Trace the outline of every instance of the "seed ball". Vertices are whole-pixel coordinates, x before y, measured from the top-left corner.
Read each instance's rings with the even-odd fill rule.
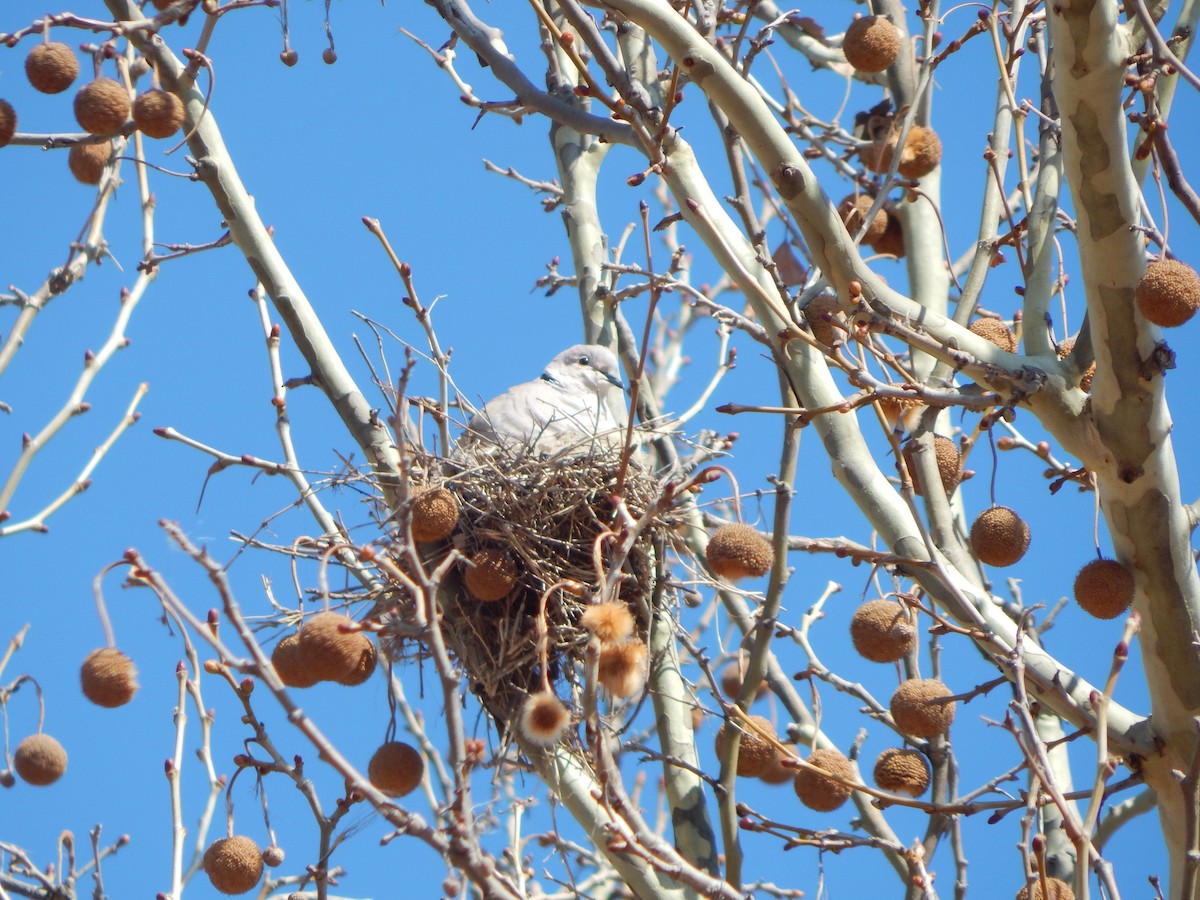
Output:
[[[339,684],[346,686],[356,686],[365,683],[373,673],[376,667],[378,654],[375,644],[366,634],[359,632],[356,636],[359,640],[359,657],[354,669],[347,675],[337,680]]]
[[[1200,306],[1200,275],[1191,267],[1177,260],[1165,259],[1149,263],[1135,290],[1135,297],[1140,311],[1147,320],[1161,327],[1177,327],[1191,319]]]
[[[80,69],[76,55],[66,43],[50,42],[37,45],[30,52],[25,61],[25,71],[30,84],[38,91],[48,94],[57,94],[66,90],[78,76]]]
[[[743,777],[761,777],[762,773],[773,763],[777,752],[772,744],[760,736],[757,731],[747,726],[740,730],[741,734],[737,767],[737,775]],[[726,754],[727,736],[731,727],[728,723],[722,725],[718,730],[715,741],[715,750],[719,758]],[[761,716],[750,716],[749,719],[767,733],[773,733],[774,729],[769,720]]]
[[[620,601],[608,601],[587,607],[580,616],[580,624],[604,644],[622,642],[633,634],[635,626],[634,616],[625,603]]]
[[[1096,371],[1096,364],[1094,361],[1081,377],[1079,387],[1084,393],[1089,393]],[[1075,343],[1075,337],[1071,337],[1065,339],[1056,346],[1056,354],[1059,359],[1064,359],[1068,357],[1074,349]]]
[[[924,755],[914,749],[900,748],[890,748],[880,754],[875,764],[873,775],[876,785],[883,790],[915,798],[921,796],[928,788],[930,781],[930,771],[928,763]]]
[[[68,154],[68,165],[73,175],[79,182],[89,185],[98,185],[111,158],[112,152],[111,144],[106,141],[98,144],[76,144],[71,147]]]
[[[810,769],[802,768],[795,772],[794,789],[798,797],[804,805],[818,812],[831,812],[842,806],[853,792],[852,788]],[[809,764],[848,781],[855,781],[853,766],[845,756],[836,750],[818,749],[813,751],[808,760]]]
[[[722,690],[729,699],[735,700],[739,697],[744,677],[744,662],[735,661],[726,666],[722,671],[720,679]],[[758,700],[765,696],[769,690],[769,685],[766,679],[762,679],[755,691],[753,699]]]
[[[851,638],[857,652],[868,660],[882,663],[893,662],[905,657],[915,645],[917,636],[911,613],[898,603],[882,599],[876,599],[861,604],[853,615],[850,625]]]
[[[126,654],[115,648],[102,648],[93,651],[86,657],[82,665],[80,674],[82,690],[87,699],[101,707],[112,708],[123,706],[131,700],[138,689],[137,672],[134,663]]]
[[[249,892],[259,883],[263,869],[263,860],[259,847],[253,839],[245,836],[233,836],[214,841],[206,850],[203,859],[203,867],[213,886],[220,892],[226,894],[240,894]]]
[[[899,425],[904,428],[909,413],[919,409],[923,406],[922,402],[915,397],[884,397],[877,401],[880,409],[889,427],[895,429]]]
[[[48,735],[39,733],[26,738],[18,744],[13,759],[14,768],[18,776],[30,785],[39,786],[47,786],[57,781],[66,771],[68,758],[65,750],[56,739]]]
[[[645,683],[648,667],[648,650],[645,643],[636,638],[619,644],[609,644],[602,646],[599,656],[597,677],[601,685],[614,697],[624,698],[637,693]]]
[[[264,865],[271,868],[275,868],[282,864],[286,856],[285,851],[280,847],[275,844],[263,849],[261,855]]]
[[[1035,880],[1033,889],[1031,894],[1028,884],[1024,885],[1016,895],[1016,900],[1057,900],[1075,900],[1075,894],[1070,885],[1058,878],[1050,877],[1046,879],[1046,891],[1043,892],[1041,877]]]
[[[943,490],[948,494],[952,492],[960,482],[962,477],[961,462],[961,455],[955,442],[943,435],[934,435],[934,451]],[[916,496],[923,496],[922,488],[912,456],[918,445],[915,439],[905,443],[902,449],[902,455],[913,483]]]
[[[986,565],[998,567],[1013,565],[1025,555],[1030,542],[1030,530],[1028,524],[1008,507],[992,507],[979,514],[970,529],[970,543],[978,559]]]
[[[771,761],[758,776],[759,780],[770,785],[781,785],[793,780],[797,770],[793,767],[785,765],[785,761],[790,761],[794,754],[777,751]]]
[[[323,51],[322,56],[323,62],[328,65],[332,65],[336,63],[338,58],[336,52],[333,48],[327,48]]]
[[[307,663],[301,645],[299,632],[283,637],[274,647],[271,659],[277,675],[286,687],[305,688],[313,686],[320,680],[312,668]]]
[[[939,165],[942,157],[942,144],[937,134],[932,129],[914,124],[909,130],[898,166],[898,173],[905,178],[917,180],[927,175]]]
[[[901,43],[899,31],[888,19],[880,16],[867,16],[855,20],[846,31],[843,43],[843,51],[848,62],[859,72],[874,73],[883,71],[893,64],[900,51]]]
[[[184,107],[182,101],[172,93],[159,89],[153,89],[139,95],[134,101],[132,113],[135,124],[148,137],[159,139],[167,138],[177,133],[184,121]]]
[[[152,0],[153,5],[156,9],[160,11],[164,10],[170,6],[173,0]]]
[[[317,680],[339,682],[353,675],[360,665],[364,650],[362,642],[365,636],[359,632],[348,630],[355,627],[354,621],[346,616],[330,612],[323,612],[306,621],[299,633],[298,654],[311,669]]]
[[[520,713],[518,724],[519,730],[527,741],[543,747],[549,747],[555,744],[563,735],[570,723],[570,713],[561,701],[551,691],[541,691],[531,695],[525,700]]]
[[[864,194],[846,196],[838,205],[838,212],[850,235],[856,234],[861,227],[874,201],[871,197]],[[884,235],[888,222],[888,213],[882,208],[873,216],[862,239],[863,243],[872,245]]]
[[[424,772],[424,760],[420,753],[408,743],[392,741],[383,744],[375,751],[368,765],[368,776],[371,783],[382,792],[392,797],[402,797],[413,791],[421,782]]]
[[[298,52],[293,49],[288,49],[290,50],[281,51],[280,55],[280,59],[286,67],[294,67],[298,62]]]
[[[891,256],[900,259],[906,255],[903,226],[898,216],[893,210],[889,210],[886,229],[881,237],[876,240],[870,245],[878,254]]]
[[[900,731],[917,737],[930,738],[943,734],[948,730],[954,718],[956,702],[937,702],[952,695],[948,687],[938,679],[911,679],[902,683],[895,691],[890,702],[890,710],[893,718]]]
[[[443,486],[421,491],[412,502],[410,526],[414,541],[423,543],[440,541],[448,537],[453,531],[457,524],[459,516],[459,503],[454,494]]]
[[[1128,569],[1116,560],[1106,559],[1095,559],[1083,566],[1075,578],[1074,595],[1077,602],[1085,611],[1099,619],[1111,619],[1123,614],[1131,605],[1134,595],[1134,578]]]
[[[970,324],[969,330],[975,334],[989,341],[1005,351],[1012,353],[1017,351],[1018,343],[1014,332],[999,319],[987,318],[980,318]]]
[[[0,147],[6,146],[12,139],[16,131],[17,121],[17,117],[14,109],[11,104],[0,98]]]
[[[476,599],[482,602],[493,602],[503,599],[511,592],[516,582],[517,572],[516,565],[504,551],[496,548],[484,548],[471,557],[471,565],[465,572],[464,581],[468,591]]]
[[[805,317],[814,336],[819,342],[827,347],[832,347],[836,338],[844,339],[845,333],[844,329],[836,326],[835,321],[845,326],[846,319],[836,295],[822,294],[810,301],[804,309]]]
[[[748,577],[760,577],[769,572],[774,563],[774,551],[770,541],[751,526],[738,523],[731,523],[719,527],[712,536],[706,548],[706,558],[710,567],[720,576],[731,581]]]
[[[74,110],[77,121],[84,130],[93,134],[106,134],[119,130],[128,118],[130,113],[130,103],[127,90],[119,83],[108,77],[99,77],[79,90],[74,99]]]

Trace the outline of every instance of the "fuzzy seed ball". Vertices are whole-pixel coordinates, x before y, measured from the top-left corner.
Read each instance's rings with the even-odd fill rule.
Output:
[[[846,196],[838,205],[838,212],[850,235],[856,234],[861,227],[874,201],[871,197],[862,194]],[[864,244],[872,245],[882,238],[887,229],[888,217],[887,211],[881,208],[872,218],[862,240]]]
[[[1111,619],[1123,614],[1131,605],[1134,595],[1134,578],[1127,568],[1116,560],[1106,559],[1095,559],[1083,566],[1075,578],[1074,595],[1079,606],[1096,618]]]
[[[1005,351],[1012,353],[1016,352],[1018,344],[1015,334],[1008,326],[998,319],[988,318],[980,318],[970,324],[969,330],[979,336],[989,341]]]
[[[0,98],[0,147],[6,146],[12,139],[16,131],[17,121],[17,117],[14,109],[11,104]]]
[[[635,626],[634,616],[625,603],[620,601],[609,601],[590,606],[581,615],[580,624],[604,644],[618,643],[632,636]]]
[[[47,786],[57,781],[66,771],[68,758],[65,750],[59,742],[51,736],[39,733],[26,738],[18,744],[13,759],[14,768],[18,776],[30,785],[39,786]]]
[[[757,731],[746,726],[740,729],[741,735],[737,768],[737,775],[743,777],[759,777],[774,761],[777,752],[772,744],[760,736]],[[736,727],[727,723],[722,725],[718,731],[715,741],[715,750],[719,758],[726,754],[727,735]],[[750,721],[754,722],[762,731],[773,734],[774,730],[769,720],[761,716],[749,716]]]
[[[1089,392],[1096,372],[1096,363],[1092,362],[1087,371],[1083,373],[1080,380],[1079,387],[1085,393]],[[1056,354],[1059,359],[1064,359],[1070,355],[1074,348],[1075,344],[1075,337],[1070,337],[1058,344],[1056,348]]]
[[[421,782],[424,772],[424,760],[420,753],[408,743],[392,741],[383,744],[374,752],[368,765],[368,779],[377,789],[391,797],[402,797],[413,791]]]
[[[454,494],[443,486],[424,490],[413,499],[411,511],[411,531],[414,540],[420,542],[435,542],[447,538],[456,527],[459,515],[459,504]]]
[[[880,789],[896,794],[901,794],[915,798],[921,796],[928,788],[930,781],[930,771],[928,763],[924,755],[914,749],[900,748],[890,748],[880,754],[875,764],[873,776],[876,784]]]
[[[904,733],[923,738],[930,738],[946,733],[955,717],[956,702],[936,702],[952,695],[948,687],[938,679],[911,679],[902,683],[895,691],[890,702],[890,711],[897,726]]]
[[[1046,878],[1046,889],[1044,893],[1041,878],[1035,880],[1031,895],[1028,884],[1024,885],[1016,895],[1016,900],[1039,900],[1075,900],[1075,895],[1071,886],[1058,878],[1050,877]]]
[[[934,435],[934,449],[942,487],[947,494],[951,493],[961,481],[961,457],[957,445],[950,439],[941,435]],[[909,472],[917,496],[923,496],[922,486],[916,472],[913,455],[918,445],[915,440],[910,440],[902,447],[902,455]]]
[[[263,849],[261,855],[264,865],[271,868],[275,868],[281,865],[285,859],[286,855],[285,851],[277,845],[273,845]]]
[[[64,43],[50,42],[37,45],[30,52],[25,61],[25,71],[30,84],[38,91],[48,94],[58,94],[70,87],[80,72],[78,60],[71,48]]]
[[[794,781],[795,792],[804,805],[818,812],[831,812],[842,806],[853,792],[852,788],[812,770],[801,768],[796,771]],[[836,750],[815,749],[808,760],[809,764],[848,781],[855,781],[853,766],[845,756]]]
[[[154,89],[141,94],[135,99],[132,110],[133,119],[139,130],[149,137],[159,139],[167,138],[177,133],[184,121],[184,107],[182,101],[172,93],[159,89]]]
[[[337,680],[339,684],[346,686],[356,686],[365,683],[374,672],[377,662],[377,649],[373,641],[364,633],[359,633],[354,636],[358,638],[359,652],[358,660],[353,670],[347,675]]]
[[[307,665],[301,645],[299,632],[283,637],[274,647],[271,659],[277,675],[286,687],[305,688],[313,686],[320,680],[311,666]]]
[[[855,612],[850,623],[851,638],[857,652],[868,660],[881,663],[894,662],[906,656],[915,645],[917,634],[911,613],[898,603],[882,599],[876,599],[861,604]]]
[[[837,297],[829,294],[822,294],[810,301],[804,309],[805,317],[814,336],[819,342],[827,347],[832,347],[836,338],[845,339],[845,330],[832,323],[836,321],[844,326],[846,320]]]
[[[1028,524],[1012,510],[1006,507],[992,507],[979,514],[970,529],[970,543],[978,559],[986,565],[998,567],[1013,565],[1025,555],[1030,542],[1030,530]]]
[[[720,679],[722,689],[726,696],[735,701],[740,694],[744,676],[744,665],[736,661],[726,666],[722,671]],[[754,700],[760,699],[768,693],[769,687],[767,681],[763,678],[755,691]]]
[[[82,665],[80,674],[82,691],[90,701],[102,707],[113,708],[123,706],[131,700],[138,689],[136,666],[129,657],[116,648],[102,648],[93,651],[86,657]]]
[[[241,894],[249,892],[257,885],[262,875],[263,863],[261,852],[254,840],[245,836],[233,836],[214,841],[206,850],[203,859],[203,868],[213,886],[220,892],[226,894]]]
[[[922,407],[921,401],[915,397],[905,398],[886,397],[878,400],[879,407],[890,428],[895,429],[898,424],[903,425],[909,413]]]
[[[636,638],[619,644],[607,644],[602,646],[598,662],[598,681],[612,696],[623,698],[636,694],[642,687],[647,677],[648,651],[645,643]]]
[[[299,634],[298,654],[306,665],[310,667],[317,680],[339,682],[353,674],[359,667],[364,650],[363,643],[364,636],[360,632],[347,630],[355,627],[354,621],[346,616],[330,612],[322,612],[305,622]]]
[[[889,210],[886,229],[881,237],[869,245],[879,254],[891,256],[900,259],[906,255],[903,226],[894,210]]]
[[[769,572],[774,563],[774,551],[770,541],[751,526],[738,523],[722,525],[714,532],[706,548],[706,557],[709,565],[718,575],[731,581],[747,577],[760,577]]]
[[[519,729],[524,738],[532,743],[545,747],[552,746],[561,738],[570,722],[570,714],[564,705],[552,692],[542,691],[529,696],[524,703],[519,717]]]
[[[73,175],[79,182],[89,185],[98,185],[105,169],[111,158],[112,152],[111,144],[106,141],[98,144],[76,144],[71,147],[68,154],[68,165]]]
[[[471,564],[465,572],[464,581],[468,591],[476,599],[482,602],[491,602],[501,600],[511,592],[516,582],[517,569],[515,564],[505,551],[495,548],[485,548],[471,557]]]
[[[781,785],[793,780],[797,770],[791,766],[785,765],[785,760],[792,759],[792,754],[776,751],[775,755],[769,763],[758,776],[759,780],[770,785]]]
[[[1191,267],[1177,260],[1165,259],[1149,264],[1136,287],[1135,296],[1139,310],[1146,319],[1161,327],[1177,327],[1191,319],[1200,306],[1200,275]]]
[[[887,19],[880,16],[867,16],[855,20],[846,31],[843,44],[843,51],[848,62],[859,72],[874,73],[883,71],[893,64],[899,53],[901,45],[899,30]]]
[[[909,130],[898,166],[898,173],[903,177],[911,179],[919,179],[929,174],[939,165],[942,157],[942,144],[937,134],[931,129],[914,124]]]
[[[99,77],[78,91],[75,97],[74,104],[75,116],[81,127],[86,131],[93,134],[105,134],[119,130],[131,114],[128,93],[122,85],[113,79],[105,77]]]

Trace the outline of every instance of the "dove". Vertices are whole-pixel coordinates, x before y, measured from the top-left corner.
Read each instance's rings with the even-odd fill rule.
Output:
[[[563,351],[552,359],[538,379],[516,385],[488,402],[468,423],[459,444],[493,444],[515,455],[537,454],[556,455],[568,450],[578,450],[582,456],[598,448],[606,452],[621,445],[623,424],[614,414],[607,397],[612,389],[623,390],[618,361],[613,353],[603,346],[580,344]]]

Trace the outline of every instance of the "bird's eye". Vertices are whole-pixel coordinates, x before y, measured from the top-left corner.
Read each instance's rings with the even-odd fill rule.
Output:
[[[590,358],[587,356],[581,356],[578,360],[578,364],[583,365],[590,365]]]

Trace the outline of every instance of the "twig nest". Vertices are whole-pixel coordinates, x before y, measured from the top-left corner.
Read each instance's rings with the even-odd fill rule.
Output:
[[[971,323],[969,327],[970,331],[1008,352],[1015,353],[1018,347],[1018,342],[1014,332],[1001,320],[992,318],[980,318]]]
[[[0,147],[6,146],[10,142],[16,131],[17,121],[17,116],[15,111],[10,103],[0,98]]]
[[[305,688],[313,686],[320,680],[314,671],[305,661],[303,652],[300,647],[300,633],[294,633],[286,636],[277,643],[272,651],[271,660],[277,675],[286,687]]]
[[[1028,524],[1010,508],[998,506],[983,511],[974,521],[970,530],[970,542],[973,550],[980,561],[989,566],[1002,567],[1016,564],[1025,554],[1030,544],[1030,530]]]
[[[761,777],[762,773],[774,762],[777,751],[771,743],[759,735],[758,731],[748,726],[738,729],[741,734],[736,775],[743,777]],[[735,726],[725,722],[718,730],[715,741],[715,751],[719,757],[724,757],[727,752],[728,735]],[[773,734],[774,730],[769,720],[761,716],[750,716],[749,720],[765,732]]]
[[[884,71],[897,59],[901,46],[900,32],[891,21],[881,16],[866,16],[855,20],[846,31],[843,42],[843,52],[850,65],[860,72],[873,73]]]
[[[895,794],[900,794],[915,798],[921,796],[928,788],[930,781],[930,771],[928,763],[924,755],[915,750],[907,748],[890,748],[883,751],[877,758],[873,772],[874,781],[879,788]]]
[[[259,883],[263,869],[263,860],[259,847],[253,839],[241,835],[219,839],[208,846],[203,857],[203,868],[213,886],[221,893],[233,895],[247,893]]]
[[[838,212],[849,233],[853,236],[862,226],[874,202],[873,198],[865,194],[846,196],[838,205]],[[872,217],[862,239],[863,243],[871,245],[883,237],[888,225],[888,213],[882,208]]]
[[[850,623],[851,638],[856,651],[867,660],[882,663],[893,662],[904,658],[916,644],[916,630],[911,611],[897,603],[882,598],[862,603],[855,612]]]
[[[81,687],[85,697],[98,706],[112,708],[123,706],[131,700],[138,689],[137,672],[133,661],[119,649],[107,647],[92,651],[84,660],[80,673]]]
[[[737,700],[740,695],[745,673],[745,660],[739,658],[726,666],[721,672],[720,681],[722,690],[729,699]],[[769,683],[763,678],[756,688],[753,699],[758,700],[765,696],[769,690]]]
[[[520,712],[518,724],[521,735],[529,742],[544,747],[551,747],[562,737],[570,722],[570,713],[564,705],[553,692],[544,690],[530,695],[523,704]]]
[[[493,602],[503,599],[511,592],[516,582],[517,570],[515,564],[506,552],[498,548],[484,548],[472,556],[464,577],[464,583],[471,596],[482,602]]]
[[[329,681],[342,683],[346,679],[353,678],[363,664],[364,654],[373,654],[370,638],[355,629],[357,624],[347,616],[324,611],[305,622],[299,633],[299,642],[296,652],[302,663],[310,668],[317,681]]]
[[[844,339],[846,333],[844,329],[834,324],[835,321],[844,326],[845,317],[837,297],[831,294],[821,294],[811,300],[804,309],[804,315],[815,338],[826,347],[832,347],[836,338]]]
[[[886,228],[883,234],[870,245],[879,254],[892,256],[898,259],[902,258],[906,255],[903,226],[894,209],[889,211]]]
[[[159,89],[153,89],[139,95],[135,100],[132,109],[132,115],[137,128],[150,138],[163,139],[173,136],[180,129],[184,120],[184,107],[182,102],[175,94]]]
[[[39,733],[25,738],[18,745],[13,757],[13,765],[18,776],[30,785],[39,786],[47,786],[57,781],[66,771],[68,759],[66,751],[56,739],[46,734]]]
[[[411,745],[398,741],[391,741],[383,744],[373,753],[368,765],[368,777],[372,785],[388,796],[399,798],[410,793],[422,782],[425,766],[423,756]]]
[[[625,603],[620,601],[608,601],[587,607],[580,616],[580,624],[604,644],[618,643],[624,641],[632,635],[635,627],[635,620],[633,614]]]
[[[77,92],[74,101],[74,110],[77,121],[84,130],[93,134],[105,134],[119,130],[128,118],[130,113],[130,103],[128,93],[123,85],[113,79],[101,76],[92,81]]]
[[[831,812],[841,807],[853,792],[853,788],[809,768],[800,768],[795,772],[794,787],[797,796],[805,806],[819,812]],[[835,750],[825,749],[815,749],[807,760],[810,765],[830,774],[851,782],[855,780],[853,766],[843,754]]]
[[[962,480],[962,461],[960,452],[954,441],[942,435],[934,435],[933,446],[942,487],[945,493],[950,494]],[[912,480],[914,492],[918,496],[924,496],[923,488],[914,463],[914,454],[918,446],[916,439],[909,439],[902,448],[902,456]]]
[[[1161,327],[1177,327],[1191,319],[1200,306],[1200,275],[1191,267],[1177,260],[1165,259],[1150,263],[1136,287],[1135,296],[1139,310],[1146,319]]]
[[[1134,578],[1127,568],[1118,561],[1109,559],[1095,559],[1083,566],[1074,580],[1074,596],[1079,606],[1096,618],[1111,619],[1121,615],[1130,607],[1134,596]]]
[[[956,702],[944,700],[953,695],[944,683],[936,679],[908,679],[897,688],[890,701],[891,714],[898,728],[904,733],[923,738],[930,738],[946,733],[955,717]]]
[[[792,754],[780,751],[776,751],[772,759],[759,775],[758,779],[767,785],[781,785],[793,781],[797,769],[785,763],[792,759]]]
[[[761,577],[769,572],[774,563],[774,550],[770,541],[751,526],[739,523],[731,523],[719,527],[712,536],[706,548],[706,557],[709,565],[718,575],[731,581],[749,577]]]
[[[638,638],[618,643],[611,643],[602,645],[598,660],[597,675],[598,681],[612,696],[622,698],[630,696],[640,691],[645,682],[648,668],[648,650],[646,644]]]
[[[422,491],[412,500],[410,523],[412,536],[415,541],[424,543],[440,541],[450,536],[457,524],[459,516],[459,502],[451,491],[443,487],[434,487]]]
[[[1075,900],[1075,894],[1071,886],[1060,879],[1052,877],[1046,878],[1046,889],[1043,890],[1042,881],[1039,876],[1034,883],[1032,893],[1027,883],[1016,893],[1016,900]]]
[[[71,147],[68,153],[68,166],[73,175],[79,182],[89,185],[98,185],[105,169],[111,159],[112,151],[110,141],[94,144],[76,144]]]
[[[30,84],[40,92],[48,94],[58,94],[69,88],[79,74],[80,69],[77,57],[69,46],[60,42],[40,43],[32,49],[25,60],[25,71]]]

